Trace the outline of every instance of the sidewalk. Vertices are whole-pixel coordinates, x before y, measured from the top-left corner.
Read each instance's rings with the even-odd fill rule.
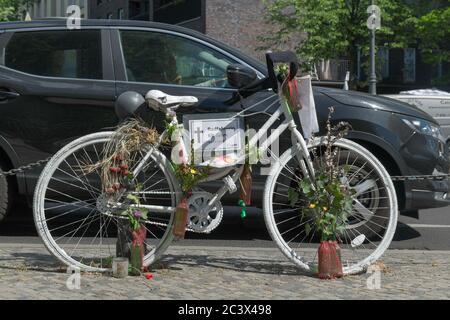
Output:
[[[450,251],[426,251],[392,250],[386,253],[380,265],[384,266],[381,276],[381,288],[372,290],[367,287],[368,274],[348,277],[333,281],[323,281],[300,273],[277,249],[255,248],[194,247],[174,246],[168,251],[160,267],[153,272],[154,277],[151,281],[141,277],[129,277],[125,279],[116,279],[105,275],[93,274],[82,274],[80,289],[69,290],[65,284],[69,276],[59,264],[36,239],[36,244],[16,244],[12,243],[0,244],[0,299],[244,299],[450,299]]]

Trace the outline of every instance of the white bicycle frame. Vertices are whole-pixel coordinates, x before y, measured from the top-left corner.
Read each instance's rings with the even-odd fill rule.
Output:
[[[314,170],[311,158],[308,149],[306,141],[298,129],[286,100],[280,93],[279,96],[280,106],[257,133],[257,134],[250,138],[248,144],[250,149],[256,148],[259,143],[260,145],[258,154],[262,154],[266,152],[277,139],[287,130],[291,130],[291,136],[292,146],[299,144],[299,149],[298,160],[303,172],[307,176],[314,179]],[[224,185],[214,194],[208,205],[201,209],[206,212],[229,191],[228,187],[224,181]],[[150,212],[161,213],[166,213],[170,214],[175,211],[175,207],[169,207],[153,205],[140,205],[140,207],[148,209]],[[134,176],[137,176],[150,158],[153,149],[146,154],[142,160],[133,171]],[[244,165],[238,167],[232,166],[229,171],[236,171],[230,176],[235,184],[241,175]],[[286,118],[276,129],[272,131],[271,135],[262,141],[273,124],[279,119],[282,114]],[[178,107],[176,106],[168,110],[167,116],[172,119],[172,125],[178,125],[176,114],[174,110]],[[167,136],[167,130],[161,135],[160,142],[153,148],[157,148]],[[180,144],[182,148],[187,149],[184,140],[180,137],[179,141],[173,141]],[[207,181],[217,180],[210,176]],[[223,171],[220,176],[224,176]]]

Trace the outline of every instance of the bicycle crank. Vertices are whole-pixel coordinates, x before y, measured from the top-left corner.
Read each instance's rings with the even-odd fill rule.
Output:
[[[194,192],[192,196],[188,199],[189,213],[188,228],[191,231],[198,233],[210,233],[219,226],[222,220],[223,216],[223,209],[222,205],[219,200],[212,206],[211,210],[206,211],[209,201],[213,198],[213,194],[202,191]]]

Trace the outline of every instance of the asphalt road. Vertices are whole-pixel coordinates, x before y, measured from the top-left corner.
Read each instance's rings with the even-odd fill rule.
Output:
[[[261,210],[249,208],[247,219],[242,220],[239,215],[239,208],[225,207],[225,217],[222,223],[214,232],[209,235],[189,234],[183,245],[199,245],[249,247],[272,247],[273,244],[265,228]],[[398,249],[433,250],[450,250],[450,207],[419,211],[419,220],[400,215],[397,231],[391,248]],[[32,217],[32,211],[24,203],[20,203],[15,206],[12,214],[0,224],[0,235],[2,241],[15,242],[30,241],[30,237],[36,237],[37,235]]]

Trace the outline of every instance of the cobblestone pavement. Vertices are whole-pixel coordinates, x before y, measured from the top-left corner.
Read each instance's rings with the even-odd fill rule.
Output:
[[[80,289],[70,290],[65,286],[69,275],[65,273],[65,269],[36,240],[36,244],[0,244],[0,299],[204,299],[446,299],[450,299],[450,251],[427,251],[391,250],[387,252],[380,263],[382,267],[380,289],[368,289],[367,282],[373,284],[377,282],[367,280],[373,275],[350,276],[339,280],[325,281],[303,274],[284,258],[278,250],[270,248],[234,248],[173,246],[167,253],[160,266],[153,271],[154,279],[148,280],[143,277],[129,277],[125,279],[116,279],[106,275],[94,274],[81,274]]]

